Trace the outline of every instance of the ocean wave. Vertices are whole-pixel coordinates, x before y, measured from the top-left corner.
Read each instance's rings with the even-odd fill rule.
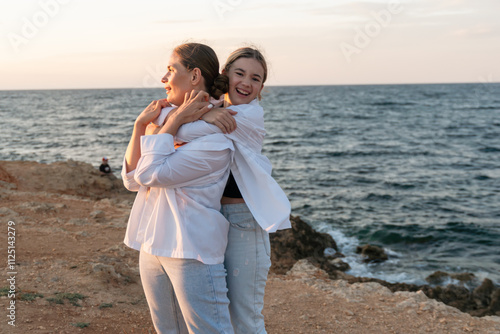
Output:
[[[410,102],[402,102],[386,101],[383,101],[379,102],[373,102],[368,105],[375,106],[413,106],[417,104],[418,103]]]
[[[407,190],[414,189],[417,187],[417,184],[412,183],[408,183],[392,182],[386,181],[385,180],[384,185],[389,187],[392,188]]]
[[[477,150],[484,153],[496,153],[500,152],[500,148],[496,147],[488,146],[486,146],[479,149]]]
[[[412,156],[430,156],[434,154],[428,151],[403,151],[394,149],[392,150],[374,150],[358,151],[354,150],[348,151],[334,151],[326,152],[326,155],[332,157],[367,157],[374,156],[378,157],[383,156],[397,156],[401,157]]]
[[[396,200],[394,197],[394,196],[387,194],[369,193],[369,194],[365,196],[362,200],[367,201],[387,201]]]

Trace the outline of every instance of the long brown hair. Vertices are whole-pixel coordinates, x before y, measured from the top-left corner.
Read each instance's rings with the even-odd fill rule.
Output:
[[[200,69],[202,77],[204,78],[206,90],[210,95],[218,99],[223,94],[227,92],[229,88],[229,84],[225,77],[219,74],[219,61],[213,49],[206,45],[198,43],[186,43],[176,47],[173,51],[180,59],[181,64],[189,70],[196,68]]]

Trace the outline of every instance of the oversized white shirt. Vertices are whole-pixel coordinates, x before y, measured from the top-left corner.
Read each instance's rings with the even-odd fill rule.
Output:
[[[141,136],[141,157],[135,170],[128,172],[124,161],[122,172],[122,177],[125,187],[129,190],[138,192],[130,214],[124,242],[128,246],[137,250],[141,249],[153,255],[177,258],[195,259],[207,264],[217,264],[223,262],[226,247],[229,224],[220,212],[220,200],[228,178],[233,145],[223,134],[216,134],[204,136],[176,149],[174,147],[174,138],[169,134]]]
[[[264,137],[266,133],[264,127],[264,111],[256,99],[249,104],[235,105],[228,108],[238,112],[234,117],[237,124],[236,130],[226,136],[233,141],[235,150],[234,157],[230,167],[236,182],[245,202],[255,219],[263,229],[270,233],[282,229],[291,228],[289,217],[291,212],[291,205],[285,193],[271,175],[272,167],[267,157],[261,154]],[[220,128],[202,121],[197,121],[182,125],[176,135],[176,140],[182,142],[190,142],[208,134],[221,133]]]

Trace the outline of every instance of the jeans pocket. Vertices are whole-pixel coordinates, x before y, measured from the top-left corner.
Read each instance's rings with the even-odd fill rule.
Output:
[[[269,257],[271,256],[271,249],[269,233],[264,230],[265,229],[260,229],[262,233],[262,237],[263,239],[264,245],[266,252]]]
[[[229,221],[232,228],[235,228],[240,230],[249,231],[255,230],[255,220],[254,220],[252,215],[247,213],[231,213],[226,217],[228,221]]]

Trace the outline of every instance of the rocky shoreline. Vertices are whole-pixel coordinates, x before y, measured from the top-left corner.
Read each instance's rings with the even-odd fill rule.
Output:
[[[470,282],[474,279],[474,275],[470,273],[456,274],[450,274],[439,271],[429,276],[426,280],[432,284],[426,285],[420,285],[401,283],[390,283],[380,279],[359,277],[352,276],[345,273],[349,268],[348,264],[342,261],[344,255],[339,253],[335,240],[328,234],[316,232],[299,217],[291,217],[292,230],[279,231],[271,236],[272,252],[272,265],[271,270],[276,273],[284,274],[290,270],[297,261],[306,259],[312,264],[326,272],[330,279],[343,279],[350,283],[360,283],[375,282],[388,288],[393,292],[403,291],[414,292],[422,291],[428,297],[439,301],[475,316],[488,316],[493,315],[500,316],[500,287],[494,285],[490,279],[484,279],[480,285],[471,291],[463,285],[449,284],[445,286],[438,285],[451,278],[464,283]],[[365,257],[365,262],[379,262],[387,260],[387,256],[382,248],[371,245],[365,245],[358,248],[358,253]],[[325,255],[324,250],[328,248],[335,249],[335,254]]]
[[[36,333],[73,333],[76,326],[91,326],[82,330],[94,333],[151,333],[148,309],[142,291],[137,264],[137,254],[123,245],[122,241],[131,205],[135,196],[124,189],[121,181],[112,175],[104,177],[90,164],[70,160],[48,164],[25,161],[0,161],[0,214],[4,221],[14,221],[17,229],[16,250],[18,255],[16,265],[19,272],[16,301],[22,311],[18,319],[21,327]],[[345,273],[348,268],[330,235],[316,232],[299,217],[292,217],[293,229],[281,231],[272,235],[272,267],[267,291],[265,315],[269,333],[329,333],[333,327],[336,333],[366,333],[365,328],[394,328],[394,333],[420,333],[421,326],[428,325],[429,331],[437,333],[499,332],[500,325],[499,287],[487,280],[471,292],[462,286],[449,286],[394,284],[375,279],[355,277]],[[366,246],[358,250],[369,261],[383,261],[385,256],[378,247]],[[397,318],[382,321],[376,320],[388,311],[401,312],[404,322]],[[2,310],[10,301],[3,284],[0,296]],[[293,288],[306,289],[301,283],[311,287],[310,293],[297,295]],[[432,278],[436,282],[445,278],[447,274],[437,272]],[[4,322],[0,322],[0,331],[11,330]],[[356,307],[358,311],[344,311],[350,306]],[[1,240],[3,247],[7,242],[6,233]],[[335,312],[341,312],[336,321],[332,321]],[[367,322],[363,317],[374,318],[372,323]],[[290,309],[290,314],[283,314],[283,309]],[[467,280],[471,276],[463,275],[460,279]],[[444,303],[462,311],[454,311]],[[351,322],[361,317],[357,325]],[[330,250],[325,257],[325,248]]]

